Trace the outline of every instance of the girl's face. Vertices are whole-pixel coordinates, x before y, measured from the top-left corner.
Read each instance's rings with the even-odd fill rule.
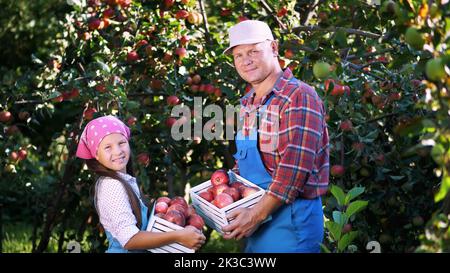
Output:
[[[130,147],[127,138],[121,134],[117,133],[113,133],[104,137],[102,141],[100,142],[96,157],[97,161],[106,167],[112,170],[121,172],[126,173],[126,167],[130,157]]]

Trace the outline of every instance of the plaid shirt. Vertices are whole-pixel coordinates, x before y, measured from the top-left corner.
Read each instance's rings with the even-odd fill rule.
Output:
[[[267,106],[267,110],[260,118],[258,130],[259,135],[258,142],[261,158],[266,169],[272,177],[272,182],[266,192],[287,203],[292,203],[298,196],[309,200],[327,193],[329,178],[329,139],[327,125],[325,119],[326,112],[323,102],[312,87],[296,79],[290,70],[286,69],[268,94],[259,100],[255,100],[254,89],[245,95],[241,100],[240,118],[243,119],[243,134],[248,135],[249,131],[255,124],[257,110],[273,95],[274,97]],[[233,170],[239,172],[237,163]]]

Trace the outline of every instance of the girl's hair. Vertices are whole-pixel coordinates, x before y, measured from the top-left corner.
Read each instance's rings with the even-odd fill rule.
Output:
[[[107,168],[100,163],[95,159],[88,159],[85,161],[88,168],[92,171],[99,177],[109,177],[119,181],[123,186],[129,199],[133,214],[135,215],[137,222],[137,226],[140,230],[142,224],[141,205],[137,196],[127,181],[124,180],[117,172]],[[127,164],[126,169],[128,175],[134,176],[132,164],[132,160],[130,159]],[[95,188],[95,183],[91,193],[94,192],[93,197],[94,205],[97,211],[97,214],[99,214],[97,208],[97,198]],[[141,198],[143,198],[142,193],[141,194]]]

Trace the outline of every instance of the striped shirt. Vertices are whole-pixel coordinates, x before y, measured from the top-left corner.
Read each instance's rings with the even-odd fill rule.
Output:
[[[323,195],[327,192],[329,179],[329,138],[327,126],[325,119],[326,111],[321,99],[312,87],[294,77],[291,71],[287,68],[275,84],[272,90],[262,98],[257,100],[253,89],[241,99],[240,117],[243,121],[243,134],[248,136],[250,130],[255,124],[257,120],[256,115],[257,110],[273,95],[272,99],[268,105],[265,114],[261,114],[258,129],[259,136],[258,145],[262,161],[267,171],[272,177],[272,182],[266,192],[287,203],[291,203],[298,197],[310,199]],[[233,170],[239,172],[237,163]]]

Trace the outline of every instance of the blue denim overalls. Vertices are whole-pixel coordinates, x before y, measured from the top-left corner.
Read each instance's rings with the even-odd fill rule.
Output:
[[[272,219],[264,223],[248,238],[245,250],[246,253],[277,253],[320,252],[320,243],[322,243],[324,231],[323,226],[323,214],[321,198],[319,197],[311,200],[298,198],[291,204],[284,204],[275,212],[271,215]],[[258,148],[258,134],[257,130],[254,125],[249,136],[244,136],[241,130],[238,131],[236,139],[237,152],[234,156],[238,164],[240,175],[250,181],[265,189],[271,184],[272,178],[267,171],[262,161]],[[273,97],[273,94],[264,104],[261,108],[261,115]]]
[[[106,231],[105,231],[109,242],[109,246],[106,252],[107,253],[122,253],[143,252],[147,252],[144,250],[134,251],[127,250],[123,248],[117,239],[112,236],[110,232]],[[141,231],[145,231],[147,229],[148,221],[148,209],[141,200],[139,197],[141,208],[142,222],[141,229]]]

